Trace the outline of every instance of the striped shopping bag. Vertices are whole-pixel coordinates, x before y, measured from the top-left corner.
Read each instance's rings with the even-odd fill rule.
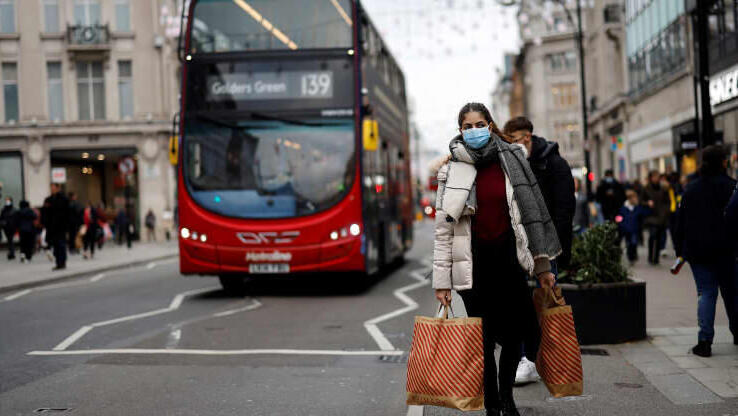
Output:
[[[430,405],[447,407],[466,411],[471,410],[480,410],[484,408],[482,318],[458,318],[448,319],[448,307],[442,318],[415,317],[412,344],[408,361],[407,378],[407,405]]]
[[[559,288],[535,288],[534,293],[534,303],[538,316],[541,329],[541,340],[536,362],[536,368],[551,394],[555,397],[577,396],[583,393],[583,375],[580,350],[576,334],[571,306],[567,306]]]

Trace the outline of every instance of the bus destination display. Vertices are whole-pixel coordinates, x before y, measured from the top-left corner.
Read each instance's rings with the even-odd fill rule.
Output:
[[[328,99],[333,98],[333,71],[283,71],[279,72],[247,73],[224,74],[207,77],[208,101],[232,101],[255,100],[288,99]]]

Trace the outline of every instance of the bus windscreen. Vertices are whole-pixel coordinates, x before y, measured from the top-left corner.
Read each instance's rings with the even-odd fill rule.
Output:
[[[290,49],[350,48],[352,44],[351,0],[301,0],[297,2],[293,0],[199,0],[194,7],[191,34],[190,53],[203,53]]]
[[[333,206],[343,198],[352,185],[355,169],[354,123],[352,119],[282,120],[248,120],[231,123],[205,117],[195,117],[185,123],[185,149],[183,170],[190,194],[199,205],[215,213],[234,218],[286,218],[313,214]]]

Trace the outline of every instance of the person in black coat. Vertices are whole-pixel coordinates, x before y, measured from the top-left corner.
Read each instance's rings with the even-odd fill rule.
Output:
[[[26,200],[22,200],[19,205],[19,210],[17,214],[17,220],[20,242],[21,262],[30,261],[33,256],[36,239],[37,230],[34,224],[37,218],[37,215]]]
[[[69,206],[69,214],[68,245],[70,253],[77,254],[79,251],[77,246],[76,248],[76,239],[83,222],[83,213],[84,209],[77,199],[77,196],[75,192],[68,192]]]
[[[698,321],[700,329],[698,336],[698,344],[691,350],[695,355],[709,357],[714,336],[714,323],[718,289],[722,295],[729,321],[729,327],[734,337],[734,343],[738,346],[738,270],[736,270],[736,256],[734,243],[735,234],[730,234],[724,213],[737,183],[726,174],[727,160],[725,151],[720,146],[709,146],[702,151],[702,163],[699,176],[686,187],[678,212],[675,246],[677,256],[682,257],[690,264],[698,290]]]
[[[8,250],[7,259],[12,261],[15,257],[15,251],[14,238],[17,228],[17,212],[13,205],[13,201],[11,197],[7,197],[4,205],[0,214],[0,223],[2,226],[0,230],[4,233],[8,242]]]
[[[534,127],[530,120],[525,117],[515,117],[507,122],[504,127],[503,132],[513,138],[513,143],[518,143],[524,145],[528,154],[528,161],[538,183],[545,203],[554,224],[562,249],[561,255],[551,262],[552,272],[557,276],[559,270],[568,266],[571,256],[571,249],[573,237],[573,223],[576,206],[574,179],[568,162],[560,156],[558,144],[532,134]],[[530,322],[528,326],[531,331],[525,336],[522,357],[517,370],[515,382],[517,384],[535,381],[539,378],[533,362],[529,361],[527,357],[536,357],[540,335],[540,330],[537,322]]]
[[[732,237],[731,242],[737,257],[738,255],[738,186],[737,186],[726,208],[725,214],[725,218],[727,226],[727,231],[728,235]]]
[[[69,202],[67,198],[61,191],[61,185],[54,183],[51,186],[51,195],[48,199],[48,206],[46,230],[47,234],[47,241],[52,245],[54,257],[56,261],[56,265],[52,270],[61,270],[66,268],[67,251],[66,244],[70,216],[69,211]]]
[[[603,178],[597,188],[595,198],[602,208],[603,217],[608,221],[614,221],[615,217],[618,213],[626,200],[624,187],[614,177],[613,170],[611,169],[606,170]]]

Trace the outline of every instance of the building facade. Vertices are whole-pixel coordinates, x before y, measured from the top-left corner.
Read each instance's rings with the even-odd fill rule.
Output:
[[[625,33],[622,15],[623,0],[595,1],[585,39],[585,55],[590,153],[591,165],[595,179],[601,178],[606,170],[612,170],[616,178],[622,181],[628,179],[628,160],[625,139],[627,128],[626,106],[627,102],[625,68],[624,64],[625,48]]]
[[[52,181],[62,183],[65,192],[76,192],[81,203],[105,204],[109,215],[126,206],[140,224],[150,208],[160,218],[168,218],[175,207],[176,177],[168,159],[168,144],[173,116],[178,109],[178,63],[175,52],[177,34],[170,29],[177,23],[175,0],[2,0],[0,4],[0,73],[4,92],[0,97],[0,181],[3,185],[3,195],[10,195],[17,201],[27,199],[33,207],[41,205]]]
[[[575,26],[561,7],[550,2],[539,3],[527,2],[522,5],[518,15],[523,43],[521,54],[524,58],[520,66],[522,70],[522,84],[525,94],[525,115],[532,121],[536,134],[558,143],[561,154],[574,169],[584,166],[582,134],[582,117],[580,99],[579,72]],[[591,9],[587,8],[582,12],[586,16],[591,13]],[[520,103],[520,99],[515,99],[511,102]],[[513,117],[522,114],[512,113]]]
[[[630,164],[630,179],[645,179],[650,169],[665,172],[679,171],[686,175],[696,170],[695,113],[694,96],[692,34],[689,16],[685,12],[684,2],[669,0],[626,0],[625,5],[626,58],[628,87],[627,124],[626,134]]]

